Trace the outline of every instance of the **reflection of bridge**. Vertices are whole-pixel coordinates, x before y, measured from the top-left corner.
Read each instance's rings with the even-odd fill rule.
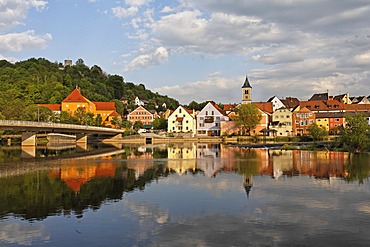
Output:
[[[0,129],[5,130],[13,130],[22,131],[22,146],[32,146],[36,145],[36,132],[62,133],[76,134],[76,142],[87,143],[87,135],[98,134],[98,135],[115,136],[122,134],[124,131],[120,129],[116,129],[103,127],[89,126],[82,125],[64,124],[56,123],[40,122],[22,121],[4,120],[0,120]]]

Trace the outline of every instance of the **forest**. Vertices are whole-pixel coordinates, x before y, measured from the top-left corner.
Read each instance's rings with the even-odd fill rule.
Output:
[[[155,93],[145,88],[145,85],[141,84],[137,85],[131,82],[125,82],[123,76],[117,75],[110,75],[106,73],[97,65],[89,67],[84,63],[83,59],[78,59],[72,66],[65,66],[61,63],[55,62],[51,62],[43,58],[31,58],[24,61],[20,61],[13,64],[5,60],[0,60],[0,83],[1,87],[0,96],[0,119],[17,120],[23,120],[36,121],[39,113],[34,113],[39,110],[36,104],[53,104],[60,103],[77,85],[80,89],[82,94],[91,101],[115,101],[117,112],[123,115],[127,114],[129,110],[135,109],[134,100],[136,96],[148,102],[145,107],[149,110],[155,110],[159,111],[164,110],[161,105],[165,103],[168,109],[174,109],[179,105],[178,101],[172,98]]]

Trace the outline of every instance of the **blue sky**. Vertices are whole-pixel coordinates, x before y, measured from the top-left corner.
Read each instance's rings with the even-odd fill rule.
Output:
[[[241,87],[247,73],[253,88],[252,101],[265,101],[276,94],[280,99],[290,96],[305,100],[315,93],[322,93],[328,90],[331,96],[348,92],[352,96],[369,95],[370,53],[370,2],[366,0],[339,1],[335,0],[301,0],[297,1],[285,0],[174,0],[170,1],[140,0],[111,1],[107,0],[0,0],[0,58],[14,62],[34,57],[42,57],[52,61],[62,62],[66,59],[76,60],[81,57],[87,66],[97,65],[110,74],[121,74],[127,82],[142,83],[150,90],[175,98],[185,105],[194,100],[201,102],[208,100],[225,103],[241,102]]]

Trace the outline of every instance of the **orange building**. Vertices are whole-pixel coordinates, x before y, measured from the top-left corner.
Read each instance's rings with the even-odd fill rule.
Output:
[[[54,112],[60,114],[61,111],[68,112],[72,117],[78,108],[84,108],[86,113],[93,113],[95,117],[99,115],[102,117],[102,122],[106,124],[106,125],[110,125],[110,121],[115,117],[121,118],[120,114],[116,110],[114,102],[93,102],[84,97],[81,93],[79,88],[77,87],[59,104],[39,104],[39,106],[47,107]]]
[[[133,124],[137,121],[141,121],[142,122],[144,126],[149,126],[151,127],[154,120],[154,114],[151,113],[143,107],[141,106],[140,106],[135,109],[135,110],[128,114],[127,119],[127,120]]]
[[[293,127],[293,131],[295,135],[300,136],[307,135],[308,133],[308,127],[313,124],[315,123],[315,114],[310,110],[305,107],[303,107],[303,108],[293,113],[293,124],[292,122]]]

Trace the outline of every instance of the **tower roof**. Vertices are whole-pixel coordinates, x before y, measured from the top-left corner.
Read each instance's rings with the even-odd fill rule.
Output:
[[[247,75],[244,83],[242,87],[243,88],[252,88],[249,81]]]

